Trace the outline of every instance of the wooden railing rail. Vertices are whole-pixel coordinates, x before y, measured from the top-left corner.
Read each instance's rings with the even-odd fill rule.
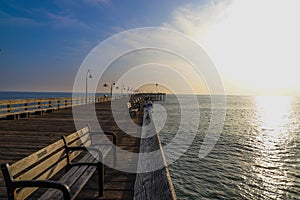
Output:
[[[54,112],[52,111],[70,107],[75,106],[83,105],[87,103],[88,104],[101,102],[110,101],[112,97],[103,97],[97,96],[95,97],[88,97],[87,99],[84,97],[70,98],[72,97],[62,98],[47,98],[25,99],[2,100],[0,100],[0,118],[11,117],[15,119],[20,118],[21,114],[22,115],[28,116],[33,113],[38,113],[42,114],[46,112]]]

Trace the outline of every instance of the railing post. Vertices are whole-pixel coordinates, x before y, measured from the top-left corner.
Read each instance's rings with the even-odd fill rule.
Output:
[[[27,111],[28,109],[28,103],[26,101],[24,105],[25,106],[24,110]]]
[[[41,102],[39,100],[38,105],[38,109],[42,108],[41,107]]]
[[[60,100],[57,100],[57,108],[59,111],[60,107]]]
[[[10,113],[11,111],[11,104],[7,104],[7,113]]]

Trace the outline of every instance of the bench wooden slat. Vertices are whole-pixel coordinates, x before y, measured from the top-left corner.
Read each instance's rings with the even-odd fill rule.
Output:
[[[72,167],[63,177],[59,179],[59,182],[64,183],[65,183],[70,186],[72,186],[76,181],[88,167],[89,166],[74,166],[76,167]],[[63,193],[57,190],[53,189],[48,189],[39,199],[39,200],[50,199],[62,199],[63,197]],[[79,162],[93,162],[94,158],[89,154],[86,154],[82,159],[81,158]],[[95,171],[97,167],[93,167]]]
[[[89,134],[84,134],[86,135],[80,136],[74,140],[68,143],[69,146],[90,146],[91,142]]]
[[[64,147],[64,142],[61,140],[58,141],[46,147],[27,157],[15,163],[10,166],[10,170],[13,177],[14,176],[25,169],[29,167],[34,163],[38,162],[43,159],[47,156],[55,151]]]
[[[63,183],[67,183],[65,184],[72,186],[76,180],[77,178],[75,177],[79,177],[81,173],[80,172],[80,171],[84,171],[83,167],[84,168],[86,168],[89,166],[74,166],[73,168],[72,166],[72,170],[74,167],[76,170],[76,174],[75,172],[72,176],[71,172],[69,175],[69,173],[64,175],[59,181]],[[78,161],[79,162],[83,162],[87,163],[89,162],[93,163],[95,159],[91,154],[86,154],[83,158]]]
[[[91,141],[91,139],[90,134],[86,134],[82,136],[78,139],[82,142],[80,143],[85,144],[83,145],[87,146],[87,142]]]
[[[56,165],[49,169],[45,172],[39,177],[36,179],[34,180],[48,180],[50,179],[67,165],[67,160],[66,158],[57,163]],[[18,193],[17,194],[17,199],[24,199],[28,197],[31,194],[39,188],[24,188]],[[80,154],[79,152],[75,152],[70,155],[70,156],[73,159]]]
[[[55,167],[48,170],[48,171],[38,178],[36,179],[39,180],[46,180],[50,178],[57,173],[66,166],[67,162],[67,159],[63,159],[62,161],[58,163]],[[28,197],[31,194],[39,188],[24,188],[18,193],[17,194],[17,199],[24,199]]]
[[[76,183],[76,185],[75,185],[71,188],[71,192],[72,196],[77,196],[82,189],[86,184],[91,177],[97,169],[97,167],[93,166],[89,167],[87,170],[86,169],[83,173],[79,178]]]
[[[29,170],[23,174],[14,179],[17,180],[29,180],[34,179],[40,175],[40,173],[42,173],[54,163],[55,163],[59,162],[62,158],[66,157],[65,150],[66,149],[62,149],[54,155],[50,157],[38,165]]]
[[[67,136],[66,138],[69,144],[73,142],[73,141],[78,139],[78,135],[79,137],[84,135],[88,133],[89,133],[89,128],[87,127],[84,128],[79,130]]]

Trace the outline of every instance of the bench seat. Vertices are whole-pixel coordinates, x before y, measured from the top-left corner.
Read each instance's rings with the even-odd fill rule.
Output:
[[[75,166],[70,169],[65,175],[58,180],[58,182],[65,184],[70,188],[70,194],[72,200],[72,197],[76,197],[80,191],[95,172],[98,168],[96,166],[92,166],[83,165],[79,166]],[[40,197],[39,200],[52,199],[58,200],[63,199],[63,194],[61,191],[54,189],[50,189]],[[87,154],[81,159],[80,159],[79,163],[96,163],[97,159],[92,155],[91,154]],[[100,148],[104,158],[110,152],[111,148],[112,147],[107,145],[105,146],[98,145],[96,148]]]

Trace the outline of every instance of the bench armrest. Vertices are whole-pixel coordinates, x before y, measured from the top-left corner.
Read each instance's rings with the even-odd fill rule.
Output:
[[[33,187],[48,188],[52,188],[57,189],[63,192],[63,196],[65,200],[71,200],[70,189],[66,184],[57,182],[58,181],[46,180],[24,180],[22,181],[14,181],[13,184],[15,188],[20,188]]]

